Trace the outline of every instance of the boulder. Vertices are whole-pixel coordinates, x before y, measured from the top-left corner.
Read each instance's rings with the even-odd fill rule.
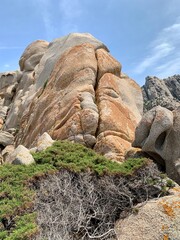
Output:
[[[33,156],[31,155],[29,150],[25,147],[23,145],[19,145],[10,155],[9,160],[8,162],[16,165],[23,165],[21,164],[28,165],[34,163],[35,163]]]
[[[98,80],[106,73],[111,73],[119,77],[120,77],[121,69],[122,68],[120,63],[109,54],[106,50],[101,48],[102,49],[98,49],[97,48],[96,53],[98,68],[98,73],[97,80]]]
[[[0,144],[4,146],[4,147],[8,145],[12,145],[14,142],[14,136],[8,132],[4,131],[0,131]]]
[[[55,142],[54,141],[46,131],[45,133],[44,133],[38,138],[37,143],[37,151],[42,151],[46,149],[48,147],[53,146],[51,145]]]
[[[5,94],[6,90],[9,86],[14,84],[19,80],[20,76],[19,74],[21,73],[18,71],[10,71],[12,72],[8,72],[0,73],[0,91],[1,97]]]
[[[145,112],[153,108],[154,107],[159,105],[166,108],[170,110],[173,110],[180,106],[180,75],[174,75],[174,76],[166,78],[167,79],[160,79],[156,77],[152,77],[148,76],[146,79],[145,85],[142,88],[143,95],[144,101],[144,110]]]
[[[141,147],[143,151],[147,153],[151,156],[158,162],[163,165],[165,165],[168,176],[180,184],[180,107],[173,111],[172,112],[169,110],[160,106],[157,106],[146,113],[143,117],[136,129],[135,136],[135,140],[133,143],[133,147]]]
[[[4,163],[10,163],[11,160],[10,159],[11,154],[13,153],[15,149],[14,145],[9,145],[7,146],[3,149],[1,153],[3,158]]]
[[[42,57],[47,49],[49,44],[47,41],[42,40],[38,40],[28,45],[21,57],[19,63],[21,71],[33,71],[35,67],[39,62]]]
[[[117,221],[115,225],[115,230],[117,235],[117,239],[122,240],[140,240],[144,239],[148,240],[157,239],[157,240],[162,239],[166,240],[171,239],[179,239],[180,233],[180,187],[177,186],[171,191],[172,195],[164,197],[158,199],[154,199],[149,201],[143,205],[141,204],[134,207],[134,214],[130,215],[124,219]]]
[[[134,139],[134,134],[137,123],[140,119],[141,115],[137,106],[136,101],[136,94],[141,96],[141,92],[139,87],[133,81],[129,79],[124,77],[120,78],[110,73],[107,73],[99,80],[96,93],[99,112],[99,123],[97,135],[97,142],[94,149],[99,153],[102,154],[111,159],[121,160],[120,161],[124,160],[124,156],[127,149],[130,148],[131,144]],[[132,93],[135,93],[135,87],[137,92],[134,96]],[[142,100],[141,102],[141,110],[142,108]]]
[[[50,43],[48,49],[46,53],[42,58],[35,76],[36,80],[36,89],[40,88],[38,87],[43,87],[49,78],[51,73],[55,66],[55,65],[64,53],[64,52],[69,50],[69,49],[82,44],[87,43],[91,44],[95,50],[98,49],[102,48],[108,51],[108,49],[103,43],[92,36],[91,34],[87,33],[70,33],[69,35],[56,39]]]
[[[0,73],[0,117],[4,119],[5,119],[8,107],[9,107],[13,99],[14,95],[16,91],[16,88],[21,77],[21,72],[19,71],[12,71],[14,72],[10,72]]]

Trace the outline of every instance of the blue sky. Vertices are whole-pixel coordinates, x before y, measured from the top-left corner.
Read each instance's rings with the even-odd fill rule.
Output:
[[[142,86],[147,75],[157,76],[163,78],[176,74],[180,74],[180,0],[1,0],[1,9],[0,20],[1,24],[0,37],[0,72],[18,69],[18,62],[21,55],[27,45],[38,39],[43,39],[51,42],[55,38],[63,36],[71,32],[89,32],[108,46],[112,55],[122,63],[123,67],[123,71]]]

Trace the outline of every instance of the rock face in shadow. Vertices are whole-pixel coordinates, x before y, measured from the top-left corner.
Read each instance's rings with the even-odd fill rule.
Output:
[[[144,110],[145,112],[153,108],[154,107],[159,105],[166,108],[170,110],[173,110],[180,106],[180,75],[175,75],[162,80],[155,77],[147,77],[146,80],[145,84],[142,88],[144,103]]]
[[[133,80],[121,72],[121,64],[115,59],[110,54],[107,47],[101,42],[89,34],[82,34],[74,33],[62,38],[56,39],[50,43],[38,40],[28,46],[25,50],[20,60],[21,77],[18,80],[14,79],[16,86],[7,111],[2,128],[7,131],[10,129],[16,129],[16,134],[15,138],[16,145],[22,144],[29,148],[35,146],[39,136],[47,131],[54,140],[60,139],[62,140],[66,139],[84,144],[89,147],[93,148],[98,152],[114,160],[122,161],[126,150],[130,147],[134,137],[134,130],[141,118],[143,105],[141,89]]]
[[[147,153],[151,156],[158,162],[165,165],[168,176],[180,184],[180,107],[173,111],[167,109],[160,106],[157,106],[146,113],[138,125],[136,129],[135,136],[135,140],[133,143],[133,147],[141,147],[143,151]]]

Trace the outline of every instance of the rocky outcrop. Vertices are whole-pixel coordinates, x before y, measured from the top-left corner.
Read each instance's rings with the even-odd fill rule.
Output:
[[[155,77],[147,77],[146,80],[145,84],[142,88],[143,95],[144,101],[144,110],[145,112],[149,110],[154,107],[159,105],[166,108],[170,110],[173,110],[180,106],[180,75],[175,75],[173,76],[162,80]]]
[[[22,145],[19,145],[10,155],[8,159],[8,162],[5,163],[11,163],[17,165],[28,165],[34,163],[35,163],[33,156],[31,155],[29,150]]]
[[[148,240],[157,239],[162,239],[166,240],[171,239],[179,239],[180,233],[180,187],[178,186],[171,190],[172,195],[161,198],[155,200],[151,200],[146,203],[142,206],[141,205],[137,205],[134,210],[135,213],[122,220],[121,220],[116,223],[115,230],[117,235],[117,239],[122,240],[140,240],[144,239]]]
[[[45,52],[46,51],[49,44],[47,41],[39,40],[37,40],[31,44],[26,48],[19,61],[20,69],[22,71],[34,71],[35,67],[37,66]]]
[[[137,147],[141,147],[143,151],[147,153],[151,156],[158,162],[165,165],[168,176],[176,181],[180,184],[180,107],[173,111],[167,109],[159,106],[157,106],[146,113],[143,117],[136,129],[135,136],[135,140],[133,146]]]
[[[20,122],[24,112],[28,107],[33,98],[36,93],[36,90],[34,89],[35,83],[35,78],[36,72],[38,68],[39,63],[43,55],[47,49],[49,44],[48,42],[40,40],[38,40],[29,45],[25,50],[21,57],[19,62],[20,66],[21,72],[18,72],[19,78],[16,77],[16,86],[15,86],[13,95],[12,95],[10,104],[8,109],[8,113],[6,118],[5,129],[15,128],[15,129],[19,130]]]
[[[15,132],[15,138],[16,146],[22,144],[29,148],[36,147],[39,136],[46,132],[55,140],[64,139],[81,143],[112,159],[122,161],[126,150],[130,147],[134,137],[134,131],[137,124],[141,118],[143,101],[140,87],[131,79],[121,72],[121,64],[111,56],[106,46],[101,42],[89,34],[80,34],[74,33],[49,43],[45,41],[35,41],[26,48],[19,61],[21,71],[18,72],[18,79],[14,76],[12,82],[16,84],[8,104],[2,106],[7,108],[6,116],[1,120],[2,129],[8,131]]]

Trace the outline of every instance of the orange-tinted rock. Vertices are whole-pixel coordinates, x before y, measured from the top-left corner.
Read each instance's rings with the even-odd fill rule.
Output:
[[[2,118],[0,118],[0,131],[2,129],[3,125],[4,122]]]
[[[42,94],[36,99],[32,103],[23,123],[24,129],[19,135],[23,135],[22,141],[26,146],[30,146],[37,138],[37,136],[45,131],[49,132],[53,139],[71,139],[81,135],[83,140],[83,135],[86,134],[95,135],[96,130],[98,123],[98,117],[97,108],[94,102],[95,97],[94,88],[96,80],[97,64],[94,47],[87,43],[72,48],[63,54],[56,64],[48,83]]]
[[[28,147],[36,146],[36,142],[39,136],[46,132],[51,136],[53,140],[66,139],[84,144],[90,147],[112,159],[121,160],[124,158],[124,152],[130,147],[134,137],[134,128],[141,118],[142,110],[142,96],[140,87],[132,80],[121,72],[121,64],[110,55],[106,46],[89,34],[81,34],[75,33],[55,40],[49,44],[47,41],[35,41],[26,48],[20,60],[21,75],[15,82],[15,88],[8,89],[8,104],[4,106],[4,98],[0,103],[2,107],[0,110],[0,117],[3,117],[5,130],[10,131],[11,128],[18,132],[15,137],[16,141],[16,146],[22,144]]]
[[[101,48],[101,49],[96,50],[96,54],[98,67],[98,80],[106,73],[111,73],[119,77],[120,77],[121,69],[121,64],[109,54],[106,50]]]
[[[98,152],[104,155],[114,159],[120,160],[124,159],[124,154],[126,150],[130,147],[132,142],[134,139],[134,134],[135,128],[137,124],[137,119],[131,110],[132,106],[128,106],[121,95],[125,95],[128,100],[128,96],[125,91],[123,92],[121,79],[110,73],[106,73],[99,81],[97,89],[97,100],[99,112],[99,123],[98,130],[97,143],[94,149]]]
[[[117,239],[124,240],[129,240],[131,239],[136,240],[140,240],[144,239],[149,240],[155,239],[160,240],[160,239],[165,240],[176,239],[178,240],[180,235],[180,187],[177,186],[171,190],[171,195],[163,197],[147,201],[134,207],[134,210],[137,210],[136,213],[129,214],[126,218],[117,221],[115,225],[115,230],[117,235]]]

